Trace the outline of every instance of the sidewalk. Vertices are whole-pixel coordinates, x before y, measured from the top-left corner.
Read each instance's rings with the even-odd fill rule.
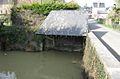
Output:
[[[120,32],[117,32],[108,28],[107,28],[104,26],[100,24],[96,24],[98,23],[93,20],[89,20],[89,27],[90,31],[92,31],[97,37],[106,47],[114,56],[120,63]]]
[[[111,79],[120,79],[120,32],[117,32],[108,28],[107,28],[104,26],[100,24],[99,24],[93,20],[89,20],[88,23],[89,28],[90,32],[88,33],[88,37],[89,36],[91,41],[95,48],[96,52],[97,55],[104,66],[104,67],[106,74],[108,74],[110,78]]]

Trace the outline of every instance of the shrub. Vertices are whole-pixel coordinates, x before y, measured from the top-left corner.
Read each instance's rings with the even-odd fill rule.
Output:
[[[1,28],[0,29],[0,35],[1,39],[5,39],[0,41],[1,43],[4,42],[6,43],[4,43],[5,45],[5,50],[25,50],[25,47],[29,45],[28,41],[29,43],[29,41],[32,42],[33,41],[34,43],[35,41],[39,49],[39,45],[41,41],[43,38],[42,36],[39,36],[32,32],[29,32],[25,30],[27,29],[22,29],[16,26],[5,26]],[[20,45],[20,49],[19,47]],[[36,51],[35,49],[34,51]],[[17,45],[19,46],[16,46]]]
[[[64,3],[57,2],[53,3],[46,3],[44,4],[34,3],[30,5],[31,4],[23,4],[22,6],[16,7],[19,9],[32,10],[36,13],[46,15],[48,15],[51,10],[77,10],[81,7],[77,4],[75,3]]]

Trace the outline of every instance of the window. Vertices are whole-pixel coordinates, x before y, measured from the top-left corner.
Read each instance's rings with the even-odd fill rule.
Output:
[[[105,4],[103,3],[99,3],[99,8],[105,8]]]
[[[93,3],[94,8],[97,8],[98,7],[98,3]]]

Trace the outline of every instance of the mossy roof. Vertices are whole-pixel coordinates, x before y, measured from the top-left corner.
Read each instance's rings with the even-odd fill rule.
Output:
[[[37,34],[52,35],[58,35],[73,36],[82,36],[86,34],[87,30],[87,15],[81,12],[82,11],[72,10],[62,10],[58,11],[51,11],[50,13],[40,27],[37,33]]]

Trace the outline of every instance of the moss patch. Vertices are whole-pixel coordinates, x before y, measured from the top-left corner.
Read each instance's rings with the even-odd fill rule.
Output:
[[[99,58],[96,53],[97,53],[94,46],[93,46],[89,37],[87,37],[86,41],[86,45],[83,58],[84,66],[86,70],[85,71],[89,74],[87,75],[93,79],[108,79],[107,76],[107,75],[104,70],[104,66],[99,59]]]

